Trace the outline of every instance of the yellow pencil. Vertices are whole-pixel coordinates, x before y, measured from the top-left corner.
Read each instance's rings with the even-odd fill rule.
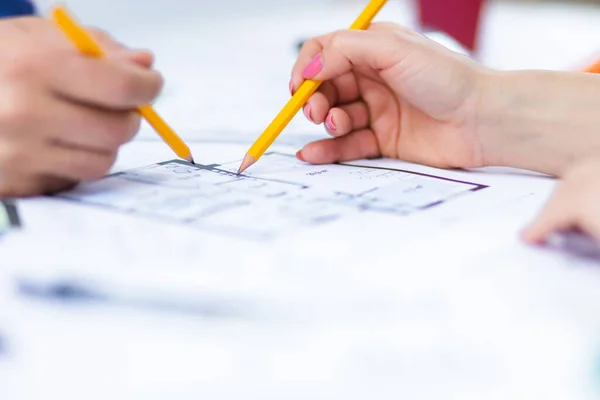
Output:
[[[306,80],[299,88],[289,101],[262,134],[254,143],[246,154],[238,171],[238,175],[255,163],[266,151],[272,144],[293,118],[320,86],[322,82],[314,80]],[[374,18],[385,4],[388,0],[371,0],[363,11],[350,28],[352,30],[364,30],[368,28]]]
[[[104,53],[102,49],[84,29],[78,25],[75,21],[68,13],[64,7],[58,6],[53,9],[52,16],[54,21],[71,40],[82,53],[91,57],[104,58]],[[150,105],[146,105],[138,107],[138,111],[178,156],[194,164],[193,157],[189,148],[167,123],[162,119]]]

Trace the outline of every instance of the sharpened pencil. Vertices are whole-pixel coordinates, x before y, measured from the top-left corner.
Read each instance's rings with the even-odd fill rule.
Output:
[[[255,142],[248,151],[245,156],[237,173],[240,174],[260,159],[293,118],[320,86],[322,82],[314,80],[306,80],[300,87],[272,122]],[[363,11],[350,28],[352,30],[367,30],[372,21],[382,8],[386,4],[387,0],[371,0]]]
[[[81,27],[74,20],[63,6],[57,6],[53,9],[52,16],[53,20],[82,53],[91,57],[102,58],[105,56],[103,51],[99,44]],[[141,115],[154,129],[167,145],[181,158],[191,163],[195,163],[193,157],[189,148],[175,132],[158,114],[150,105],[138,106],[138,111]]]

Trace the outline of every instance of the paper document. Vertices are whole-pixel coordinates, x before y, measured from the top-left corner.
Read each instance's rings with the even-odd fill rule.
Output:
[[[83,185],[59,196],[87,203],[110,207],[117,210],[171,221],[225,234],[253,238],[269,238],[289,230],[333,221],[353,213],[364,212],[387,213],[402,216],[440,204],[454,197],[483,189],[488,186],[406,171],[346,164],[326,165],[306,165],[292,156],[278,153],[268,153],[254,166],[249,174],[238,176],[235,172],[239,165],[239,161],[218,165],[193,165],[177,160],[164,162],[115,174],[99,181]]]

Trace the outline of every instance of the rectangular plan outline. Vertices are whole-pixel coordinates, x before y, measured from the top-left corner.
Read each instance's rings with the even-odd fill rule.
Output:
[[[136,217],[143,217],[172,224],[178,223],[185,226],[192,225],[194,229],[220,234],[222,229],[212,226],[203,228],[200,224],[193,225],[193,220],[180,219],[149,212],[142,212],[114,205],[98,203],[81,198],[66,195],[68,191],[51,196],[71,201],[87,206],[97,207]],[[280,183],[297,187],[302,191],[312,187],[295,182],[278,179],[262,178],[249,175],[242,175],[220,168],[224,165],[234,163],[235,161],[222,164],[192,164],[179,159],[173,159],[113,173],[108,175],[103,179],[125,175],[157,165],[177,164],[187,168],[216,172],[236,178],[242,177],[248,179]],[[372,170],[377,170],[399,172],[449,182],[472,186],[471,189],[450,195],[441,200],[419,207],[415,207],[414,211],[420,211],[439,206],[455,198],[466,194],[480,191],[490,187],[486,185],[407,170],[396,168],[363,165],[348,163],[335,163],[334,165]],[[357,206],[357,211],[361,212],[366,211],[399,216],[406,214],[374,208],[367,206]],[[277,152],[269,152],[264,155],[277,155],[296,159],[293,155]],[[231,236],[240,236],[246,238],[253,236],[242,232]],[[260,235],[262,239],[270,239],[273,235]],[[347,193],[343,193],[332,190],[331,194],[338,194],[348,195]],[[134,181],[154,185],[153,183],[132,179]],[[354,197],[359,198],[365,193]]]

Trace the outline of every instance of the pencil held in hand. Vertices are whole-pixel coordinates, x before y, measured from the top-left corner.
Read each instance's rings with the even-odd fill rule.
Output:
[[[253,145],[246,154],[238,171],[238,175],[243,172],[257,161],[266,151],[272,144],[293,118],[320,86],[322,82],[308,79],[303,83],[289,101]],[[350,28],[352,30],[364,30],[368,28],[374,18],[382,8],[386,4],[387,0],[371,0],[363,11]]]
[[[53,20],[82,53],[91,57],[103,58],[105,56],[103,50],[85,30],[77,24],[64,7],[58,6],[53,9],[52,16]],[[150,124],[163,140],[175,153],[179,157],[186,160],[191,163],[195,163],[193,157],[189,148],[175,132],[158,114],[150,105],[146,105],[138,107],[138,111],[145,120]]]

